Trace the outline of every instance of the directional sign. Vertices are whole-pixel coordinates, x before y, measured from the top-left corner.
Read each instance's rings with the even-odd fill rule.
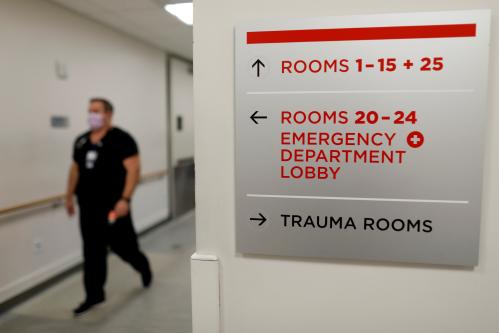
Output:
[[[252,254],[373,260],[473,266],[478,263],[482,182],[482,165],[485,122],[490,23],[490,11],[471,11],[380,15],[291,20],[266,20],[236,27],[235,49],[236,149],[236,247],[238,252]]]

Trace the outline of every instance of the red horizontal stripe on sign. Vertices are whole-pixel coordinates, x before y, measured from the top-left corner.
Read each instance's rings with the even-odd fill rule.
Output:
[[[476,24],[451,24],[449,25],[400,26],[388,27],[341,28],[327,29],[293,30],[273,31],[263,31],[247,32],[247,44],[284,43],[310,42],[345,41],[368,40],[410,39],[429,38],[444,38],[467,37],[476,37]]]

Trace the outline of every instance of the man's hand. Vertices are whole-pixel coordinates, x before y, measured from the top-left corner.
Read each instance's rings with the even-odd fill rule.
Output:
[[[118,218],[128,215],[129,211],[129,204],[126,200],[122,199],[115,204],[114,210],[116,213]]]
[[[73,199],[76,187],[79,177],[79,169],[77,163],[73,161],[71,165],[68,180],[67,190],[66,195],[65,206],[67,213],[69,216],[73,216],[75,214],[75,210],[74,199]]]
[[[68,216],[72,217],[75,213],[75,210],[74,201],[72,196],[70,196],[66,198],[65,202],[65,206]]]

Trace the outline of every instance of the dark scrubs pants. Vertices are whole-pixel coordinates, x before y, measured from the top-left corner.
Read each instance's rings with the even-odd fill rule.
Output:
[[[140,250],[136,233],[134,229],[130,214],[117,220],[117,221],[109,226],[108,219],[109,207],[103,207],[87,206],[80,203],[80,226],[83,242],[84,268],[84,284],[87,297],[87,300],[99,300],[105,298],[104,287],[106,281],[107,271],[107,254],[109,248],[123,260],[128,263],[139,273],[148,272],[150,268],[148,260]]]

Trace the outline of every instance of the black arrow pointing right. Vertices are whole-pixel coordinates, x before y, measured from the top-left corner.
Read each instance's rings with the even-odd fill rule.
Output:
[[[250,218],[250,221],[259,221],[259,226],[263,225],[267,220],[267,218],[263,215],[260,213],[259,214],[260,218]]]
[[[257,116],[257,115],[259,111],[255,111],[251,116],[250,119],[256,124],[260,124],[255,120],[258,119],[267,119],[267,116]]]

